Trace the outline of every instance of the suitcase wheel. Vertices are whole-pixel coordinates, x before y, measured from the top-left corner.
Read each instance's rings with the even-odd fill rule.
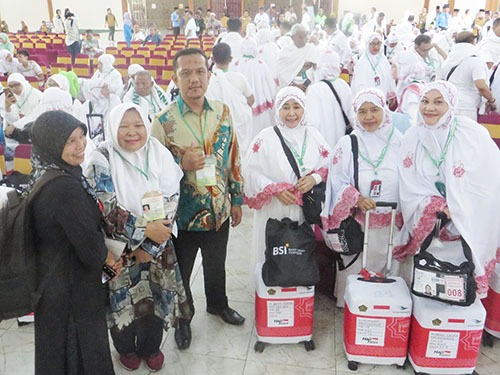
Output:
[[[265,347],[265,343],[260,341],[256,341],[254,348],[255,352],[261,353],[263,352]]]
[[[348,369],[352,371],[357,371],[358,367],[358,362],[354,361],[348,361]]]
[[[305,349],[307,352],[311,351],[315,349],[315,345],[313,340],[309,340],[311,341],[305,341],[304,344]]]
[[[485,331],[483,331],[483,335],[482,340],[483,345],[490,347],[493,347],[494,345],[494,337],[489,333]]]
[[[395,366],[399,369],[403,369],[404,370],[408,367],[409,361],[408,363],[408,359],[406,359],[403,365],[397,365]]]

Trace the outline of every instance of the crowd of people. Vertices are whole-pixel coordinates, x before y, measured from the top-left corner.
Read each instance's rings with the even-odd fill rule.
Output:
[[[431,23],[424,9],[421,15],[407,15],[399,24],[385,23],[385,14],[372,8],[361,26],[359,18],[348,12],[340,20],[305,5],[299,17],[291,6],[284,12],[260,8],[253,19],[246,10],[242,16],[216,20],[214,12],[176,8],[170,18],[174,36],[184,32],[187,40],[206,34],[217,36],[210,60],[200,48],[184,48],[173,58],[173,79],[164,91],[143,66],[131,64],[125,78],[114,68],[114,57],[99,50],[90,36],[83,41],[83,49],[100,55],[94,76],[87,80],[69,72],[50,75],[43,92],[30,85],[24,77],[32,75],[45,79],[25,50],[14,51],[6,34],[0,34],[0,73],[8,75],[7,88],[0,87],[1,142],[9,154],[19,143],[32,143],[31,187],[47,170],[63,171],[34,201],[34,226],[41,280],[47,278],[55,287],[46,289],[35,312],[35,360],[37,374],[93,373],[112,374],[106,321],[122,367],[135,371],[143,360],[151,371],[161,370],[165,359],[160,347],[164,331],[174,327],[177,347],[183,351],[191,346],[191,323],[195,313],[190,281],[196,256],[201,251],[207,312],[232,325],[243,325],[246,319],[228,305],[225,264],[230,228],[241,224],[243,204],[254,210],[251,270],[264,259],[266,219],[272,218],[304,221],[301,196],[323,181],[327,185],[321,218],[324,231],[337,228],[351,214],[363,226],[366,211],[372,210],[369,251],[383,251],[391,220],[386,208],[376,207],[376,201],[398,202],[392,272],[410,283],[413,257],[435,226],[437,212],[444,212],[450,220],[442,231],[443,240],[461,244],[460,235],[472,249],[478,296],[484,297],[500,251],[500,204],[496,196],[500,190],[500,152],[485,128],[476,122],[478,114],[496,112],[500,79],[494,79],[500,57],[500,18],[493,12],[488,22],[463,22],[454,26],[446,4]],[[67,50],[81,49],[76,17],[68,10],[62,18],[59,10],[52,24],[66,35]],[[360,272],[360,260],[344,257],[352,266],[337,274],[334,293],[341,308],[347,275]],[[292,152],[301,173],[296,176],[276,133],[280,134]],[[380,272],[386,267],[385,256],[371,257],[370,271]],[[140,33],[129,17],[125,17],[127,42]],[[117,21],[109,8],[105,19],[111,42]],[[101,285],[101,268],[104,264],[116,273],[109,282]],[[62,249],[68,249],[53,273],[48,266]],[[162,41],[154,27],[144,41]],[[356,153],[348,132],[357,138]]]

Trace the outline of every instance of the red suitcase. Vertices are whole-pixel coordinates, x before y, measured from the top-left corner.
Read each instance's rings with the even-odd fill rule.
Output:
[[[255,297],[255,324],[258,341],[254,345],[255,352],[263,352],[266,343],[276,344],[291,343],[299,343],[303,342],[304,346],[307,351],[314,350],[314,343],[312,339],[314,304],[314,286],[283,287],[269,287],[265,285],[262,279],[262,264],[257,264],[255,275],[256,288]]]
[[[500,338],[500,264],[497,264],[494,272],[490,279],[490,285],[487,297],[482,301],[487,313],[485,327],[485,332],[484,341],[489,346],[493,346],[494,337]]]
[[[350,370],[356,370],[359,363],[404,366],[406,359],[411,318],[412,302],[408,287],[403,279],[399,277],[372,277],[368,279],[355,275],[349,275],[345,291],[344,328],[344,346]],[[387,270],[391,269],[393,241],[393,234],[396,211],[396,203],[389,204],[378,202],[377,206],[392,206],[392,213],[391,228],[389,237]],[[363,258],[363,271],[366,265],[369,236],[369,231],[368,227],[370,212],[366,213]]]

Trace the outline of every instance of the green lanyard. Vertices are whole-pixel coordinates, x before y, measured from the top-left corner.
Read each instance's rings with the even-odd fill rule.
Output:
[[[186,120],[180,110],[178,102],[177,103],[177,107],[179,115],[192,134],[198,142],[200,146],[204,151],[205,149],[205,137],[207,121],[207,116],[208,112],[205,108],[204,124],[201,130],[202,136],[201,140],[196,134],[191,126]]]
[[[131,166],[146,178],[146,180],[149,180],[148,174],[149,166],[149,143],[146,150],[146,166],[145,170],[143,170],[130,163],[127,159],[125,159],[121,153],[116,149],[114,149],[117,154],[119,155],[122,160]]]
[[[21,111],[22,107],[24,106],[31,95],[33,91],[33,87],[31,86],[30,85],[30,90],[26,98],[20,105],[16,102],[16,105],[18,109],[18,111]]]
[[[149,99],[145,97],[143,97],[153,108],[153,113],[157,113],[157,107],[155,103],[154,104],[154,99],[152,93],[150,93],[150,99]]]
[[[388,139],[386,144],[382,150],[376,162],[373,162],[366,157],[360,152],[359,151],[359,156],[368,164],[373,168],[375,175],[379,175],[378,174],[377,170],[383,161],[385,157],[391,140],[394,132],[394,127],[392,127],[391,132]]]
[[[294,156],[297,160],[301,169],[302,172],[304,172],[303,164],[303,158],[304,158],[307,146],[307,129],[304,136],[304,140],[302,146],[301,153],[300,157],[299,155],[292,145],[285,139],[285,141],[292,152]]]
[[[423,61],[424,61],[426,65],[430,66],[433,70],[434,71],[435,69],[435,65],[433,63],[431,58],[427,57],[428,58],[424,58]]]
[[[440,157],[438,161],[432,157],[430,153],[427,148],[423,145],[422,146],[428,157],[437,170],[437,176],[440,176],[440,168],[445,159],[448,149],[452,139],[454,136],[456,129],[457,125],[457,121],[454,117],[454,121],[450,130],[444,147],[441,153]]]
[[[380,62],[380,58],[376,65],[373,65],[369,56],[367,56],[367,58],[374,74],[375,75],[376,75],[377,77],[378,73],[376,69],[378,66]]]

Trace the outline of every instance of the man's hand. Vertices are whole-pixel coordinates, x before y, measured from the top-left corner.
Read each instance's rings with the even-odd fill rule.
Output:
[[[193,142],[190,147],[186,149],[182,157],[181,162],[181,168],[186,171],[194,171],[199,170],[204,168],[205,164],[205,158],[203,153],[200,148],[195,146]]]
[[[287,190],[285,190],[278,195],[277,196],[278,200],[284,205],[291,205],[296,204],[297,200],[297,198],[294,194]]]
[[[5,127],[4,133],[6,137],[11,137],[14,132],[16,128],[12,125],[8,124],[6,128]]]
[[[241,223],[242,217],[242,211],[241,206],[231,206],[231,226],[234,227],[235,227]]]

